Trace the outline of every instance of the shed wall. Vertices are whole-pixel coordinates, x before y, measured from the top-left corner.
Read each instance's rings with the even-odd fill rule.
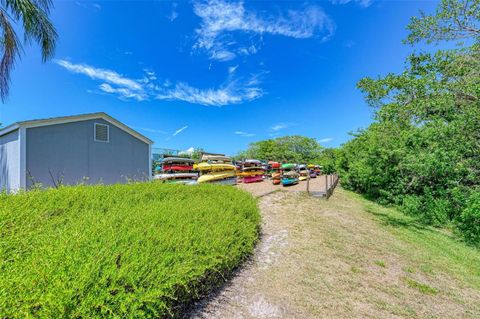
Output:
[[[14,131],[0,137],[0,192],[5,191],[10,192],[18,190],[20,187],[20,154],[19,133],[18,129]]]
[[[105,183],[103,184],[123,183],[129,180],[144,180],[149,178],[149,145],[108,122],[100,119],[31,128],[26,129],[27,140],[26,152],[27,187],[31,187],[35,183],[40,183],[44,186],[49,187],[54,186],[60,182],[64,184],[76,184],[83,181],[89,184]],[[94,141],[94,123],[109,124],[109,142],[100,142]]]

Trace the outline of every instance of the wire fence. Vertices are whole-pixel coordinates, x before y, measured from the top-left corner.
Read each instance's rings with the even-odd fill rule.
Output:
[[[328,199],[333,193],[338,183],[339,179],[338,174],[334,173],[335,174],[325,175],[325,186],[326,198]]]

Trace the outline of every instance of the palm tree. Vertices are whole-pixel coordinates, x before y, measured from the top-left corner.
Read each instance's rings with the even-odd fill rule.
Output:
[[[15,59],[21,56],[22,50],[22,44],[19,40],[12,24],[18,24],[23,26],[24,42],[29,43],[34,39],[41,47],[43,63],[53,56],[57,37],[56,31],[48,16],[52,5],[51,0],[0,0],[0,46],[3,53],[0,63],[0,97],[3,103],[8,96],[10,79],[10,73],[15,64]]]

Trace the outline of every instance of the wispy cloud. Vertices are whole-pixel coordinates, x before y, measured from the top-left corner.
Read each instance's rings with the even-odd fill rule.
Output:
[[[236,65],[228,68],[228,73],[231,74],[232,74],[237,70],[238,66],[239,65]]]
[[[219,106],[242,103],[242,102],[255,100],[263,95],[263,90],[248,83],[244,84],[241,84],[236,81],[232,81],[216,89],[212,88],[206,89],[199,89],[191,86],[185,83],[178,83],[172,88],[164,90],[164,92],[157,94],[155,98],[161,100],[179,100],[195,104],[199,104],[213,106]]]
[[[91,79],[105,82],[98,85],[99,92],[106,94],[111,94],[123,100],[132,100],[143,101],[153,99],[175,101],[182,101],[190,103],[211,106],[222,106],[241,103],[254,100],[262,96],[264,92],[259,86],[262,74],[253,75],[246,79],[232,77],[234,70],[231,72],[225,82],[216,88],[196,88],[184,82],[178,82],[174,85],[167,79],[159,79],[154,71],[149,69],[143,69],[143,77],[139,79],[135,79],[124,76],[117,72],[108,69],[98,68],[85,64],[75,64],[61,59],[54,62],[72,73],[87,75]]]
[[[129,126],[137,130],[141,130],[149,133],[166,134],[167,134],[167,132],[163,130],[155,129],[151,128],[139,127],[131,125]]]
[[[90,1],[76,1],[75,3],[76,5],[81,7],[87,9],[95,11],[100,11],[101,9],[101,5],[97,3],[94,3]]]
[[[143,101],[147,99],[147,96],[142,92],[137,92],[137,91],[126,88],[115,88],[105,82],[97,87],[103,92],[117,95],[119,98],[127,100],[128,99],[134,99],[138,101]]]
[[[177,18],[179,14],[178,13],[176,9],[177,9],[178,4],[174,2],[172,5],[171,11],[168,17],[167,18],[172,22]]]
[[[197,40],[193,48],[207,51],[211,59],[222,61],[228,61],[234,59],[237,54],[253,54],[257,52],[257,46],[243,46],[232,40],[232,32],[241,32],[261,36],[265,34],[277,35],[300,39],[317,37],[323,40],[329,39],[333,33],[335,28],[334,24],[321,8],[317,6],[309,6],[297,11],[289,10],[286,14],[275,16],[263,16],[256,12],[245,8],[243,2],[227,2],[223,0],[208,0],[194,3],[194,13],[202,19],[201,26],[196,30]]]
[[[252,133],[249,133],[241,131],[235,131],[234,134],[245,137],[251,137],[256,135]]]
[[[285,123],[281,122],[282,123],[273,124],[275,125],[270,126],[269,130],[275,132],[285,129],[291,126],[293,124],[289,123]]]
[[[172,136],[176,136],[188,128],[188,126],[185,126],[175,131],[172,135]]]
[[[332,3],[337,4],[346,4],[352,2],[357,3],[362,7],[368,7],[375,1],[373,0],[331,0]]]
[[[127,88],[133,91],[142,91],[142,86],[138,81],[125,77],[118,73],[117,72],[105,69],[97,68],[84,64],[74,64],[70,62],[65,60],[60,59],[53,61],[71,72],[85,75],[91,78],[96,80],[100,80],[123,87]]]
[[[323,138],[318,141],[321,143],[327,143],[333,141],[333,138],[329,137],[325,138]]]

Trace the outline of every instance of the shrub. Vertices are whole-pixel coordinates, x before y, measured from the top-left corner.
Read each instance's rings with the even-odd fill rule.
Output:
[[[457,222],[457,226],[462,236],[466,242],[479,246],[480,246],[480,190],[472,193],[468,200],[465,208],[462,212]]]
[[[230,187],[211,185],[188,186],[145,183],[139,184],[104,186],[79,186],[11,195],[0,194],[0,318],[15,318],[35,317],[42,318],[93,318],[132,317],[155,318],[175,315],[186,305],[222,281],[252,250],[258,235],[259,215],[256,202],[249,194]]]
[[[410,215],[418,217],[419,221],[428,224],[436,226],[440,226],[445,224],[448,220],[448,213],[451,205],[448,200],[440,198],[436,198],[428,193],[421,196],[413,195],[407,195],[403,196],[402,200],[402,210]]]

